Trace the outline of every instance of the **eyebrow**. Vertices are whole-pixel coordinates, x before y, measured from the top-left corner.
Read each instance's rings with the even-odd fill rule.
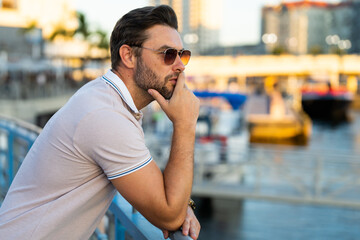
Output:
[[[164,45],[160,47],[159,50],[165,50],[170,48],[178,50],[177,49],[177,48],[166,45]],[[182,49],[181,49],[177,51],[185,50],[183,47]]]

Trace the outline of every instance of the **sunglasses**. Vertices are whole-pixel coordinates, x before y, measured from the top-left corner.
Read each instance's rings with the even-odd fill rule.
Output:
[[[169,48],[163,51],[159,50],[157,50],[140,46],[133,45],[136,47],[149,50],[163,54],[164,54],[164,60],[165,64],[170,65],[171,65],[174,63],[177,56],[178,54],[181,60],[184,65],[187,65],[190,59],[191,55],[191,51],[189,50],[178,50],[173,48]]]

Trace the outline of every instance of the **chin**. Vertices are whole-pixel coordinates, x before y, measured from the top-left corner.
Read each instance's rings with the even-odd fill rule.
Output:
[[[172,92],[170,95],[164,96],[163,96],[166,100],[170,100],[172,96]]]
[[[173,93],[173,90],[171,90],[163,88],[161,92],[160,90],[161,95],[167,100],[168,100],[172,97]]]

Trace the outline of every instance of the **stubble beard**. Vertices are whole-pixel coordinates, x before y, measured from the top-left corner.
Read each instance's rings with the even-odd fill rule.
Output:
[[[137,68],[135,72],[134,78],[136,85],[147,92],[148,89],[154,89],[158,91],[165,99],[170,99],[173,93],[173,90],[169,89],[167,86],[168,83],[170,78],[172,78],[178,75],[169,75],[165,77],[164,81],[161,81],[159,76],[153,71],[148,67],[145,64],[142,60],[140,56],[137,59]]]

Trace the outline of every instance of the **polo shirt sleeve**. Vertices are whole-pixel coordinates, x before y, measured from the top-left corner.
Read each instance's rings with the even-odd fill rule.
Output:
[[[82,156],[86,158],[101,167],[103,171],[109,180],[124,176],[140,169],[148,164],[152,159],[149,151],[145,144],[144,134],[140,123],[127,111],[121,112],[117,112],[111,109],[106,109],[94,112],[84,117],[79,123],[76,130],[73,141],[74,145]]]

